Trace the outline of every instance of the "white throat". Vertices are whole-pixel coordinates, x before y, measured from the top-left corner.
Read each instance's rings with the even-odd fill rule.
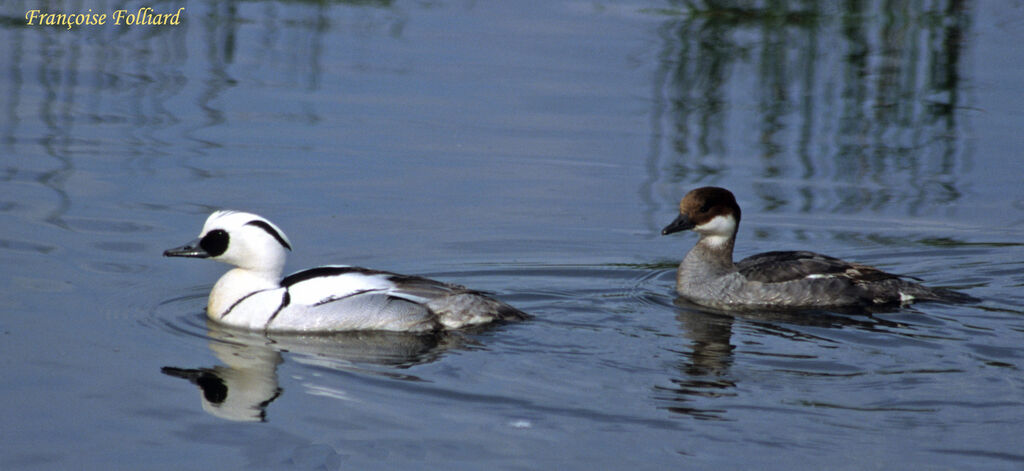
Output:
[[[715,248],[723,247],[733,239],[737,226],[735,218],[731,215],[720,215],[714,217],[709,221],[694,228],[702,237],[702,243]]]

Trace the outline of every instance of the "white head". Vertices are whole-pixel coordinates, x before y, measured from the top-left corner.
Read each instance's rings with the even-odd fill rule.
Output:
[[[279,276],[283,269],[291,244],[283,232],[275,225],[261,216],[249,213],[233,211],[216,211],[208,217],[200,234],[199,238],[183,246],[165,251],[163,255],[173,257],[207,258],[226,263],[248,270]]]

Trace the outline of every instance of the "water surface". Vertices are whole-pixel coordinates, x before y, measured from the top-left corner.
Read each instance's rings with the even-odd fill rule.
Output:
[[[3,373],[0,466],[4,469],[191,469],[214,462],[223,468],[536,468],[1019,469],[1024,463],[1020,437],[1024,431],[1024,296],[1024,162],[1021,158],[1024,11],[1004,2],[850,2],[837,6],[800,2],[494,2],[190,2],[178,27],[23,27],[24,12],[40,6],[24,0],[0,6],[0,284]],[[208,290],[225,267],[214,263],[160,258],[161,251],[192,239],[214,207],[257,211],[285,229],[293,243],[292,271],[322,263],[346,263],[429,276],[489,291],[534,316],[526,322],[448,335],[355,334],[308,338],[265,338],[208,326],[202,312]],[[922,278],[932,285],[962,289],[985,301],[968,307],[925,304],[885,313],[715,314],[676,301],[673,267],[695,240],[692,234],[659,237],[685,191],[709,183],[731,188],[745,210],[736,255],[779,249],[811,249]],[[99,2],[47,2],[52,11],[122,8]],[[180,4],[158,1],[154,10],[175,10]]]

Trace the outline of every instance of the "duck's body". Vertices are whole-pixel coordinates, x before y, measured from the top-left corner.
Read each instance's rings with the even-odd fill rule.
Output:
[[[694,303],[717,308],[810,308],[863,307],[903,304],[916,301],[965,302],[974,300],[971,296],[944,289],[932,289],[876,268],[808,251],[781,251],[758,254],[734,263],[732,257],[741,211],[732,193],[722,188],[704,187],[691,191],[680,202],[680,216],[663,230],[663,234],[692,229],[701,235],[695,247],[688,252],[678,269],[676,289],[681,296]]]
[[[357,330],[372,330],[416,332],[461,328],[501,320],[524,319],[526,314],[478,291],[421,277],[340,265],[324,266],[301,271],[282,278],[283,267],[290,244],[283,232],[267,220],[254,214],[230,211],[217,211],[208,218],[198,240],[184,246],[166,251],[165,256],[209,258],[236,266],[218,280],[210,294],[207,306],[207,316],[216,322],[245,329],[272,332],[331,332]]]

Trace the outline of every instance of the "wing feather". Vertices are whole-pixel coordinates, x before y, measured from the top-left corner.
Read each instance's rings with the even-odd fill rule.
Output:
[[[872,282],[890,279],[900,279],[898,275],[888,273],[869,266],[848,262],[834,257],[807,251],[775,251],[754,255],[742,260],[736,264],[738,271],[748,280],[766,283],[782,283],[810,277],[812,278],[845,277],[855,281]]]

